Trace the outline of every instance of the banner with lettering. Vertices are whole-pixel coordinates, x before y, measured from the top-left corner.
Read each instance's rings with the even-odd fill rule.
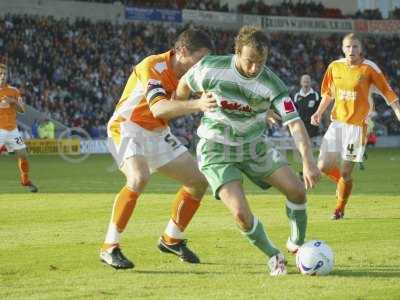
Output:
[[[266,16],[250,15],[243,15],[243,25],[257,25],[263,28],[268,31],[312,32],[334,32],[341,33],[350,32],[354,31],[354,21],[349,19],[335,19],[313,18],[287,17]]]
[[[169,22],[182,23],[182,12],[179,10],[144,8],[140,7],[128,6],[125,9],[125,20],[130,21],[154,21]]]

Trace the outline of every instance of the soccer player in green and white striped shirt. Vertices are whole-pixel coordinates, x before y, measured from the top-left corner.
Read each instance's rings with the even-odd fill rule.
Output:
[[[314,187],[320,177],[320,173],[313,159],[309,137],[284,84],[272,71],[265,66],[268,53],[268,39],[259,27],[244,26],[235,39],[235,55],[217,56],[207,56],[189,70],[179,83],[176,98],[185,100],[190,93],[213,93],[219,105],[215,110],[205,113],[198,131],[200,139],[197,149],[200,169],[206,177],[216,198],[221,200],[232,213],[239,228],[249,241],[269,257],[268,265],[273,276],[286,274],[283,255],[277,247],[271,242],[261,222],[251,211],[242,186],[242,173],[259,186],[264,189],[274,186],[286,196],[286,210],[290,223],[291,231],[286,247],[292,252],[296,252],[299,246],[304,243],[307,221],[305,188]],[[267,112],[273,108],[278,112],[284,124],[288,126],[303,160],[304,185],[288,166],[284,159],[265,136]]]

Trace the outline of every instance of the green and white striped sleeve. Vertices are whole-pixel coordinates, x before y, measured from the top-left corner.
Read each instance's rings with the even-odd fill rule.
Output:
[[[282,119],[282,122],[284,126],[295,120],[300,119],[300,117],[298,113],[295,105],[291,98],[290,98],[287,86],[284,83],[276,74],[269,70],[269,78],[268,83],[271,91],[270,95],[271,103]]]
[[[293,121],[300,119],[300,117],[297,111],[296,107],[294,103],[290,97],[286,91],[271,101],[274,107],[281,117],[282,119],[282,124],[283,126],[287,125]]]

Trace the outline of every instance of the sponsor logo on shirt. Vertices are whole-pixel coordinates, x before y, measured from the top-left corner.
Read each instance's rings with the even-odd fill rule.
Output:
[[[227,100],[222,100],[221,102],[221,106],[223,109],[240,111],[243,112],[252,112],[252,111],[251,107],[247,105],[243,105],[239,103],[234,102],[230,102]]]
[[[352,91],[339,89],[338,92],[339,99],[343,100],[344,101],[355,101],[357,96],[357,92],[356,91]]]

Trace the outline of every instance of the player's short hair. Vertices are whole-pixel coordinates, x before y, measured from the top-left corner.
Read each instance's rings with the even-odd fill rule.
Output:
[[[262,28],[255,26],[243,26],[240,30],[238,34],[235,38],[235,53],[240,53],[244,46],[248,46],[256,49],[259,53],[263,53],[268,50],[269,44],[268,38]]]
[[[174,48],[177,49],[184,47],[190,52],[192,53],[204,48],[212,50],[213,48],[213,44],[209,35],[203,30],[195,28],[190,28],[180,33],[174,45]]]
[[[361,37],[357,34],[353,33],[348,33],[350,34],[345,35],[342,41],[343,43],[346,40],[354,41],[354,40],[358,41],[362,46],[362,41]]]

